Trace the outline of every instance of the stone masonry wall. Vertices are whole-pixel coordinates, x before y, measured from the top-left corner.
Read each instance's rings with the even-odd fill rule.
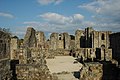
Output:
[[[93,62],[91,63],[85,63],[85,66],[81,69],[80,76],[80,80],[102,80],[103,72],[102,67],[103,69],[103,65],[99,63]]]
[[[10,59],[8,58],[4,58],[6,59],[0,59],[0,80],[10,80],[12,76],[11,72],[12,73],[10,70]]]

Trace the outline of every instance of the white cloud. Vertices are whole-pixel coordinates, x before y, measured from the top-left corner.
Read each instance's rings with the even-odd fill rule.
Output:
[[[88,10],[89,11],[93,12],[93,15],[95,16],[91,17],[95,20],[96,26],[96,27],[100,29],[100,26],[102,30],[109,30],[116,31],[120,31],[120,5],[119,7],[120,3],[120,0],[96,0],[98,1],[94,1],[87,4],[80,5],[79,8],[83,8]]]
[[[6,13],[0,12],[0,16],[3,17],[9,18],[13,18],[15,17],[11,14],[10,13]]]
[[[80,14],[74,14],[74,16],[73,16],[75,20],[83,20],[84,18],[84,16]]]
[[[80,14],[74,14],[70,16],[65,16],[57,13],[53,13],[50,12],[46,13],[39,15],[39,17],[43,19],[45,22],[30,21],[30,22],[28,21],[23,23],[26,25],[31,26],[33,26],[36,30],[45,31],[43,32],[50,34],[48,33],[56,32],[60,33],[65,32],[67,32],[71,34],[74,34],[76,30],[81,28],[82,29],[86,28],[88,26],[94,26],[95,24],[95,23],[88,21],[84,21],[84,16]]]
[[[84,21],[83,23],[82,21],[82,26],[88,27],[92,27],[96,26],[96,23],[91,21]]]
[[[62,24],[69,23],[72,19],[70,17],[66,17],[62,15],[55,13],[47,12],[49,13],[46,13],[39,16],[43,18],[43,19],[52,23]]]
[[[37,0],[39,4],[40,3],[42,5],[47,5],[52,3],[56,5],[64,1],[62,0]]]
[[[80,23],[84,18],[84,16],[80,14],[75,14],[72,16],[65,16],[60,14],[48,12],[49,13],[45,13],[41,15],[38,15],[41,17],[45,20],[51,23],[58,24],[65,24],[63,25],[67,24],[76,23]]]
[[[72,20],[74,21],[71,22],[76,23],[77,23],[77,24],[82,22],[84,20],[84,16],[80,14],[75,14],[72,16]]]
[[[105,1],[101,0],[97,0],[99,1],[94,1],[90,3],[86,4],[84,4],[77,7],[82,8],[84,8],[90,11],[98,13],[100,12],[102,6],[105,5]]]

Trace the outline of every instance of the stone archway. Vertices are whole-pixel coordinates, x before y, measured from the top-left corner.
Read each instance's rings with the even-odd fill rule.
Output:
[[[102,43],[101,48],[105,48],[105,45],[103,44]]]

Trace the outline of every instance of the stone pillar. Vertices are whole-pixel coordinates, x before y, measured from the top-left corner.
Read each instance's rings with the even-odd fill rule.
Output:
[[[99,46],[99,32],[98,31],[94,31],[93,34],[93,48],[98,48]]]
[[[64,39],[63,38],[64,44],[64,49],[70,49],[70,37],[68,33],[63,33]]]
[[[110,34],[112,34],[112,32],[110,31],[108,31],[106,37],[106,47],[109,48],[110,46]]]
[[[16,52],[15,52],[18,48],[18,38],[16,37],[12,37],[10,43],[10,59],[15,59],[17,56]]]
[[[103,49],[105,48],[101,49],[101,60],[105,60],[105,49]]]
[[[85,45],[86,43],[86,48],[92,48],[93,47],[92,44],[93,38],[92,40],[92,36],[94,29],[93,31],[92,27],[89,27],[85,29],[85,35],[86,39],[85,37],[86,40]]]

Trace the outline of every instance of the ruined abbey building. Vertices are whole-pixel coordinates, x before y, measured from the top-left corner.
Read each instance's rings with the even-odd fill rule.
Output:
[[[70,35],[66,32],[62,33],[55,33],[55,32],[50,35],[50,39],[48,40],[46,40],[44,33],[45,32],[40,31],[36,31],[34,28],[30,27],[28,27],[23,42],[20,43],[18,38],[16,37],[11,38],[11,49],[10,58],[13,60],[19,60],[19,64],[16,64],[16,70],[15,74],[17,74],[17,78],[20,79],[34,79],[38,78],[39,80],[39,77],[38,77],[33,74],[27,74],[31,72],[37,73],[38,72],[40,73],[42,70],[40,71],[38,67],[34,67],[37,65],[40,65],[42,69],[43,68],[46,68],[42,71],[46,72],[47,71],[48,73],[43,75],[37,74],[40,76],[42,76],[49,75],[54,79],[53,75],[50,75],[48,70],[48,67],[47,69],[45,58],[53,58],[56,56],[70,55],[76,57],[80,56],[81,57],[82,57],[84,61],[87,60],[95,61],[94,60],[94,59],[99,60],[111,61],[112,59],[112,50],[110,47],[109,35],[113,33],[109,31],[96,31],[91,27],[85,28],[85,30],[77,30],[75,33],[75,35]],[[31,77],[25,77],[29,75],[33,76]],[[37,71],[30,71],[33,70],[36,69]],[[40,61],[40,63],[37,62]],[[27,70],[27,71],[25,70],[26,68]]]
[[[84,62],[89,61],[88,63],[84,63],[82,68],[80,72],[81,74],[79,78],[80,80],[85,79],[89,79],[93,80],[94,78],[100,80],[108,80],[108,79],[112,80],[114,79],[111,75],[115,72],[115,76],[118,76],[115,78],[119,80],[120,73],[119,72],[118,74],[115,69],[113,73],[110,69],[114,66],[109,66],[109,68],[104,67],[107,65],[107,66],[109,65],[103,62],[110,62],[110,64],[115,64],[114,69],[116,66],[118,70],[119,68],[117,60],[119,61],[119,57],[115,55],[119,55],[119,44],[117,44],[117,40],[119,43],[120,39],[120,38],[119,34],[112,33],[111,31],[97,31],[90,27],[85,28],[85,30],[76,30],[74,35],[70,35],[69,33],[65,32],[61,33],[53,32],[50,36],[49,40],[46,40],[45,34],[41,31],[37,31],[33,28],[32,27],[28,27],[26,33],[24,37],[24,39],[19,39],[17,36],[11,37],[10,34],[6,34],[4,31],[0,31],[0,44],[1,48],[0,52],[1,56],[0,55],[1,63],[0,61],[1,66],[0,70],[2,74],[0,74],[0,78],[1,80],[8,79],[17,80],[15,79],[22,80],[58,80],[58,78],[55,74],[51,74],[47,64],[46,63],[46,59],[54,59],[56,55],[57,56],[72,56],[77,58],[81,58],[83,63]],[[106,73],[107,69],[106,71],[107,68],[110,74]],[[107,77],[103,76],[107,74]],[[114,45],[114,41],[116,41],[115,43]]]
[[[48,58],[51,54],[54,55],[69,55],[71,51],[77,53],[73,56],[78,56],[78,55],[82,56],[85,60],[89,58],[90,59],[95,58],[101,60],[105,60],[110,61],[112,58],[112,49],[110,47],[110,38],[109,36],[113,33],[110,31],[96,31],[91,27],[89,27],[84,30],[76,30],[75,35],[70,35],[66,32],[62,33],[55,33],[55,32],[50,35],[50,39],[48,40],[44,40],[46,39],[44,34],[45,33],[41,31],[37,31],[30,27],[29,27],[26,32],[23,43],[18,44],[19,42],[18,38],[11,38],[11,59],[20,59],[20,56],[27,57],[34,56],[35,58],[35,54],[30,53],[28,54],[24,54],[28,48],[31,49],[35,49],[36,47],[43,50],[43,51],[46,50],[46,55]],[[20,54],[15,54],[18,52]],[[24,48],[25,50],[23,50]],[[53,53],[55,54],[52,54]]]

